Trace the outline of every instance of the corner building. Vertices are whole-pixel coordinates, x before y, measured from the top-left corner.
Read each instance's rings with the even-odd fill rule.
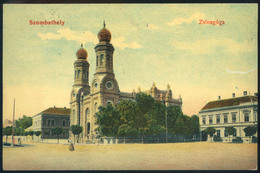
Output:
[[[74,64],[74,83],[73,88],[71,94],[70,107],[71,105],[71,112],[70,119],[71,125],[79,125],[83,127],[83,133],[78,137],[79,142],[83,142],[90,141],[97,135],[95,130],[97,127],[94,116],[97,111],[99,106],[107,106],[108,103],[115,105],[122,99],[134,99],[136,93],[135,93],[134,89],[132,93],[120,92],[118,83],[115,77],[113,69],[113,58],[114,48],[112,44],[110,43],[111,39],[111,35],[110,31],[105,28],[105,22],[103,27],[98,34],[99,43],[95,46],[96,58],[96,68],[93,79],[91,83],[89,83],[89,64],[87,60],[88,55],[87,51],[83,48],[83,44],[76,54],[77,58]],[[144,91],[146,93],[152,95],[155,99],[160,101],[166,104],[166,106],[175,105],[182,107],[182,100],[180,95],[178,99],[172,99],[172,92],[169,85],[167,86],[167,90],[160,90],[156,88],[155,83],[154,82],[150,90]],[[73,136],[70,131],[70,138],[73,139]],[[137,92],[141,92],[140,87]]]

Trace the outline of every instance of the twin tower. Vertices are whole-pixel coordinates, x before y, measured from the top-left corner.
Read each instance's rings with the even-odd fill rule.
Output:
[[[107,104],[111,104],[116,105],[120,100],[125,99],[127,100],[135,98],[135,90],[131,93],[125,92],[120,92],[118,84],[113,71],[113,56],[114,48],[112,44],[110,43],[111,39],[111,35],[110,31],[105,28],[105,22],[103,27],[98,34],[99,43],[95,46],[96,58],[96,68],[93,80],[89,84],[89,64],[87,60],[88,55],[87,51],[83,48],[83,44],[77,52],[77,59],[74,64],[74,83],[73,88],[71,94],[71,98],[70,102],[71,110],[70,121],[71,125],[79,125],[83,127],[83,131],[77,140],[80,142],[84,143],[88,141],[92,141],[98,133],[96,130],[97,126],[95,123],[95,114],[98,110],[98,106],[107,106]],[[182,108],[182,101],[181,97],[174,99],[172,91],[169,84],[166,90],[161,90],[156,87],[154,82],[152,86],[149,90],[142,91],[143,92],[152,96],[154,99],[163,103],[167,106],[175,105]],[[71,140],[74,136],[70,133]],[[139,87],[138,92],[141,92],[141,89]]]
[[[70,104],[71,108],[71,112],[70,119],[71,125],[79,125],[83,127],[83,132],[79,137],[79,142],[85,142],[93,139],[97,135],[95,129],[97,127],[95,124],[95,118],[94,116],[97,111],[99,106],[106,106],[108,103],[115,104],[119,101],[119,88],[113,70],[113,56],[114,48],[112,44],[110,43],[111,39],[111,33],[106,27],[104,22],[104,26],[98,34],[99,43],[95,46],[96,58],[96,69],[93,80],[89,84],[89,64],[87,60],[88,55],[87,51],[83,48],[83,44],[76,54],[77,58],[74,64],[74,83],[73,88],[71,94]],[[70,134],[71,139],[74,137]]]

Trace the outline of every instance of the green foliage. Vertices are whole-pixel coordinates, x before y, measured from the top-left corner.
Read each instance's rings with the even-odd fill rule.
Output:
[[[188,115],[183,115],[181,108],[177,106],[172,106],[166,107],[163,103],[154,100],[151,96],[141,92],[136,94],[135,100],[121,100],[115,107],[110,104],[106,107],[99,107],[99,112],[96,113],[96,123],[98,126],[97,130],[101,133],[102,136],[139,136],[143,138],[144,135],[159,135],[166,132],[166,120],[168,132],[178,134],[184,135],[197,134],[199,133],[199,124],[198,117],[194,115],[191,119]]]
[[[107,136],[117,136],[117,132],[120,125],[119,123],[120,121],[119,113],[117,112],[112,104],[110,104],[106,107],[99,107],[99,112],[98,112],[95,114],[96,118],[96,123],[100,125],[98,128],[102,135]]]
[[[190,129],[190,117],[186,115],[182,115],[184,116],[179,116],[175,124],[175,125],[174,129],[173,129],[176,134],[182,135],[186,136],[191,134]]]
[[[12,126],[8,126],[5,128],[4,128],[3,132],[4,130],[4,135],[8,136],[12,135]]]
[[[257,127],[255,126],[248,126],[242,130],[245,132],[246,136],[248,136],[249,138],[249,144],[250,142],[250,137],[253,136],[255,133],[256,135]]]
[[[199,117],[196,115],[192,115],[190,119],[190,131],[192,135],[199,134],[200,133],[199,124]]]
[[[70,128],[71,132],[75,135],[77,135],[81,133],[83,129],[81,126],[77,125],[72,125]]]
[[[213,137],[213,141],[218,142],[222,142],[224,140],[222,138],[215,135]]]
[[[27,136],[29,135],[29,132],[27,131],[25,131],[24,135]]]
[[[248,126],[242,130],[245,132],[246,136],[254,136],[252,135],[256,134],[257,129],[256,126]]]
[[[8,136],[12,135],[12,126],[7,126],[7,127],[3,129],[3,132],[6,137],[6,142],[7,144]]]
[[[18,136],[24,135],[25,132],[23,128],[21,127],[15,129],[15,134]]]
[[[36,136],[40,136],[41,135],[41,131],[36,131],[35,134]]]
[[[75,135],[79,135],[83,130],[83,128],[81,126],[77,125],[72,125],[70,128],[70,129],[74,136],[74,145],[75,143]]]
[[[30,130],[29,133],[30,136],[32,136],[36,133],[35,132]]]
[[[225,129],[227,134],[230,135],[234,135],[236,131],[237,130],[233,127],[226,127]]]
[[[243,143],[243,141],[241,137],[237,137],[234,139],[232,139],[232,143]]]
[[[31,126],[32,124],[32,117],[28,117],[25,115],[23,115],[23,118],[16,120],[16,128],[22,127],[21,128],[25,129]]]
[[[213,135],[216,131],[216,129],[212,127],[207,127],[204,132],[208,134],[212,137]]]
[[[52,129],[52,132],[53,134],[57,135],[58,143],[59,143],[59,135],[61,135],[63,131],[63,128],[60,127],[56,127],[56,128]],[[78,131],[74,131],[74,132],[78,132],[81,127],[81,132],[80,133],[82,132],[82,127],[81,126],[79,126],[80,128],[78,129],[76,128],[76,130],[78,130]],[[73,127],[74,128],[74,127]],[[75,129],[74,130],[75,130]]]

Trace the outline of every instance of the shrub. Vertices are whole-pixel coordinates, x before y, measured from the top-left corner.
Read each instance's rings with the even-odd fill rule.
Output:
[[[224,140],[222,138],[215,135],[214,134],[213,139],[215,142],[222,142]]]
[[[231,141],[233,142],[231,143],[243,143],[243,141],[241,137],[237,137]]]
[[[252,143],[257,143],[258,141],[258,137],[253,136],[252,139]]]

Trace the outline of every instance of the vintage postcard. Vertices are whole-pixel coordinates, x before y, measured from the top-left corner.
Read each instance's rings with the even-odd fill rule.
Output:
[[[191,4],[184,4],[3,4],[3,110],[2,114],[3,126],[3,170],[257,170],[258,112],[258,4],[251,3],[245,4]]]

